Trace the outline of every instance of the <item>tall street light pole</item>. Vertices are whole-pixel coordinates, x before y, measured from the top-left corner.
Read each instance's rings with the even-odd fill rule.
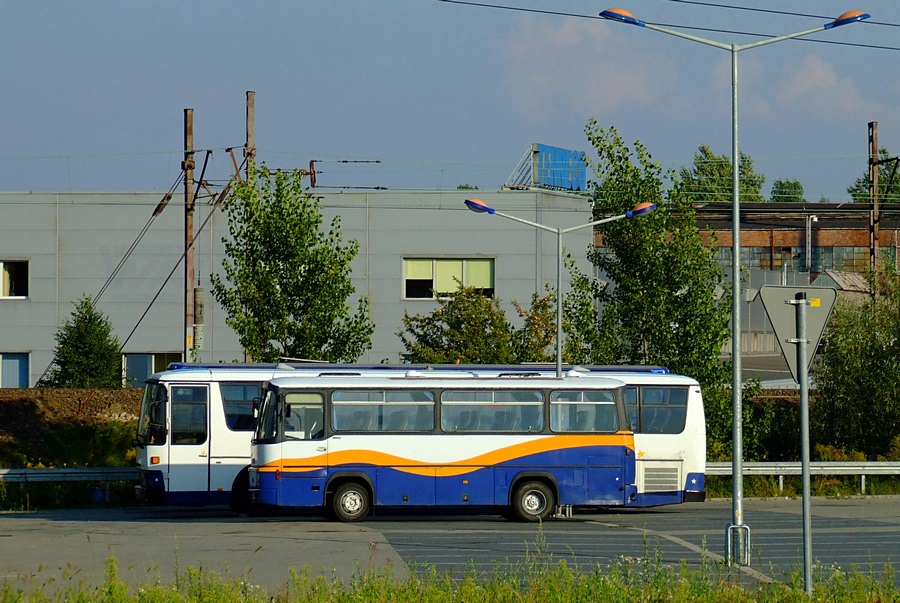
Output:
[[[562,292],[563,253],[562,238],[563,234],[625,218],[630,218],[648,213],[656,208],[655,204],[649,203],[642,203],[637,205],[631,210],[623,214],[613,216],[568,228],[556,228],[499,212],[479,199],[474,198],[463,201],[467,208],[475,212],[499,216],[549,232],[555,233],[557,238],[556,319],[556,378],[562,378],[562,347],[561,343],[562,329]]]
[[[741,291],[740,256],[740,212],[739,197],[740,193],[738,127],[738,52],[816,33],[869,18],[869,14],[862,11],[847,11],[836,19],[819,27],[741,45],[717,42],[641,21],[628,11],[620,8],[613,8],[601,11],[600,16],[607,19],[648,29],[729,51],[732,58],[732,181],[733,198],[732,227],[732,267],[733,300],[732,341],[733,373],[732,387],[733,415],[733,523],[728,528],[726,539],[726,555],[730,564],[750,565],[749,528],[744,525],[742,500],[743,488],[742,464],[741,339],[741,318],[740,313]]]

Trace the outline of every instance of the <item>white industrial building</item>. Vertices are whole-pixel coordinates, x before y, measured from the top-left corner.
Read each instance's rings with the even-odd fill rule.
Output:
[[[184,203],[174,199],[153,219],[154,212],[163,197],[162,193],[48,193],[0,192],[0,387],[31,387],[52,363],[58,329],[71,317],[76,300],[86,295],[96,300],[96,307],[110,319],[123,348],[123,375],[131,384],[175,360],[184,359],[187,336],[185,328]],[[352,279],[358,295],[368,296],[375,329],[371,349],[359,362],[400,362],[403,350],[399,337],[404,313],[428,314],[438,305],[422,282],[431,277],[437,287],[462,272],[466,284],[494,290],[511,320],[515,319],[512,301],[528,304],[533,293],[555,283],[558,262],[556,235],[497,216],[468,211],[462,202],[473,193],[499,211],[555,228],[585,224],[591,220],[590,204],[584,195],[546,190],[448,191],[335,190],[314,189],[321,201],[325,227],[339,214],[344,241],[358,240],[361,250],[352,265]],[[202,346],[193,360],[209,363],[243,360],[245,355],[209,290],[209,274],[222,268],[223,238],[229,231],[225,212],[199,200],[194,214],[196,285],[206,290]],[[593,235],[587,227],[564,235],[565,251],[584,272],[591,269],[586,257]]]

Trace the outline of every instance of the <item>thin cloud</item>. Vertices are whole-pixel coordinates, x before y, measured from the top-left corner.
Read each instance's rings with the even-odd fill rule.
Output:
[[[503,71],[501,83],[514,107],[531,122],[549,121],[562,110],[588,116],[607,115],[626,108],[649,108],[667,113],[676,111],[686,105],[674,96],[678,80],[676,62],[643,46],[630,44],[625,37],[611,34],[609,25],[592,21],[571,20],[560,22],[526,16],[518,19],[510,32],[495,44]]]
[[[886,107],[883,103],[865,98],[852,79],[839,77],[832,65],[815,55],[808,55],[784,67],[776,98],[781,109],[811,111],[826,117],[883,112]]]

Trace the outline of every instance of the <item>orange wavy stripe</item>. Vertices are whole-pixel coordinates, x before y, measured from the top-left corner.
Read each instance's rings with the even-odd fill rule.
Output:
[[[304,458],[287,458],[271,462],[260,468],[260,471],[268,472],[280,469],[292,471],[308,471],[321,470],[325,465],[333,467],[351,464],[391,467],[399,471],[416,475],[445,477],[466,474],[486,466],[490,466],[514,459],[550,451],[592,446],[623,446],[633,451],[633,435],[578,435],[546,437],[506,447],[470,458],[436,464],[432,462],[411,459],[375,451],[359,449],[346,450]]]

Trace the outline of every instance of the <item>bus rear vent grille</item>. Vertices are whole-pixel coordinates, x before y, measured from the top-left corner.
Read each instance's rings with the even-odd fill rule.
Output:
[[[678,467],[646,467],[644,471],[644,490],[647,492],[671,492],[680,490],[679,471]]]

